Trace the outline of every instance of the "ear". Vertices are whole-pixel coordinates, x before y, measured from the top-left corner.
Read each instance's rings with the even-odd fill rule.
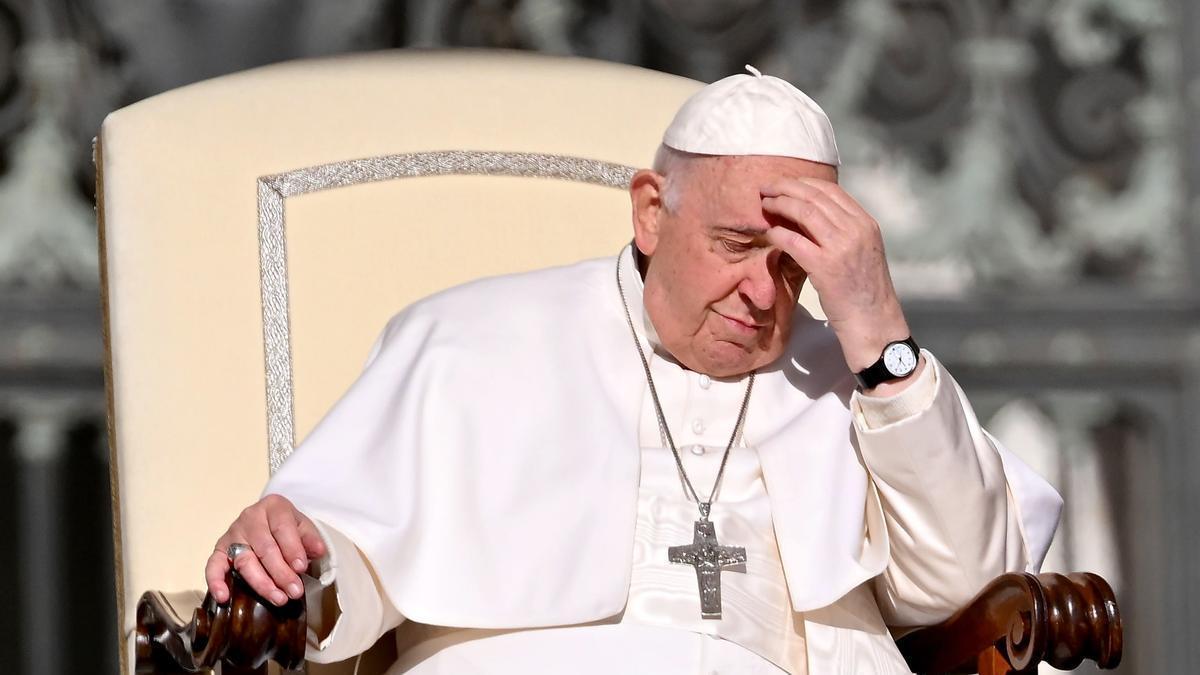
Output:
[[[630,192],[635,243],[643,255],[652,256],[657,246],[659,235],[660,221],[664,211],[662,200],[665,178],[654,171],[644,169],[636,172],[630,182]]]

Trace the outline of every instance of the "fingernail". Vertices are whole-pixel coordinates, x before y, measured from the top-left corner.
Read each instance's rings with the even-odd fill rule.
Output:
[[[278,605],[282,605],[286,603],[288,599],[284,593],[278,591],[272,594],[272,598],[273,602]]]
[[[305,563],[301,559],[297,558],[292,562],[292,566],[295,571],[299,572],[303,571],[306,567]]]
[[[289,595],[293,598],[299,598],[303,591],[302,587],[297,583],[292,583],[288,588]]]

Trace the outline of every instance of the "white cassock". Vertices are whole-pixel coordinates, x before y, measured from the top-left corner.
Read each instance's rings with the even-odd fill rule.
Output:
[[[798,310],[790,346],[778,361],[759,371],[741,436],[733,451],[711,516],[722,544],[747,548],[746,569],[722,571],[723,617],[701,620],[695,571],[668,561],[667,546],[691,543],[697,506],[688,499],[660,430],[618,293],[614,257],[476,282],[416,302],[389,322],[359,379],[271,480],[265,492],[285,495],[318,523],[332,553],[320,562],[324,585],[335,583],[340,616],[323,622],[315,611],[310,660],[335,661],[351,657],[396,625],[402,656],[390,673],[585,673],[908,673],[887,628],[940,622],[1003,571],[1038,570],[1063,505],[1054,490],[982,430],[956,383],[930,353],[919,380],[890,400],[859,396],[832,330]],[[670,428],[697,491],[707,495],[737,416],[746,379],[712,379],[687,370],[658,350],[642,306],[640,281],[627,248],[621,253],[624,285]]]

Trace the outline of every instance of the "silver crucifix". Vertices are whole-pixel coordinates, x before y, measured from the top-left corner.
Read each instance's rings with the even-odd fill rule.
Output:
[[[708,519],[710,503],[700,502],[701,519],[694,523],[694,539],[692,544],[668,547],[669,562],[692,565],[696,571],[701,603],[701,614],[703,619],[720,619],[722,614],[720,575],[723,568],[746,563],[746,552],[744,547],[720,546],[716,536],[714,525]]]

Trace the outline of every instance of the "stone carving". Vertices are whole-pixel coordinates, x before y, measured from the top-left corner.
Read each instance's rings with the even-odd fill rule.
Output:
[[[19,135],[13,144],[11,168],[0,182],[0,285],[44,289],[63,285],[93,288],[99,280],[93,210],[74,189],[72,156],[77,150],[63,132],[60,121],[67,108],[72,78],[77,75],[79,54],[71,45],[43,42],[30,46],[23,54],[26,77],[37,90],[32,121]]]
[[[976,289],[1008,286],[1059,287],[1090,280],[1124,283],[1161,291],[1180,285],[1184,185],[1177,139],[1182,102],[1176,92],[1179,70],[1166,0],[1076,0],[1058,3],[1014,3],[1006,8],[975,0],[805,2],[797,3],[744,0],[725,2],[524,0],[504,2],[477,0],[434,12],[437,3],[416,3],[425,19],[421,43],[512,46],[625,60],[708,80],[736,71],[748,60],[813,92],[836,120],[850,187],[874,210],[887,231],[900,285],[910,292],[954,297]],[[436,26],[472,26],[470,36]],[[604,51],[597,30],[619,46]]]
[[[132,0],[103,0],[75,38],[91,53],[91,80],[117,83],[95,94],[112,106],[207,73],[204,68],[238,69],[272,58],[378,46],[475,46],[520,48],[627,61],[709,80],[737,71],[750,61],[813,92],[837,121],[849,185],[884,224],[899,283],[909,293],[951,297],[1012,284],[1049,289],[1096,279],[1165,292],[1182,288],[1181,225],[1185,217],[1183,159],[1177,144],[1181,122],[1180,71],[1168,0],[1079,0],[998,4],[974,0],[848,0],[843,2],[624,0],[353,0],[333,15],[321,2],[290,6],[286,23],[273,22],[284,6],[273,1],[235,9],[198,0],[151,10]],[[149,20],[156,24],[154,35],[176,34],[186,23],[191,45],[217,44],[233,11],[243,29],[261,36],[253,41],[226,45],[218,55],[187,60],[198,72],[178,72],[179,60],[160,57],[180,47],[138,37]],[[83,153],[73,153],[74,172],[85,175]],[[14,262],[0,263],[0,278],[12,278]],[[83,123],[68,116],[58,124],[73,130]],[[84,106],[85,122],[92,127],[99,119]],[[121,59],[98,58],[98,52],[122,54]],[[23,262],[24,276],[39,263]],[[272,22],[270,33],[253,27]]]

